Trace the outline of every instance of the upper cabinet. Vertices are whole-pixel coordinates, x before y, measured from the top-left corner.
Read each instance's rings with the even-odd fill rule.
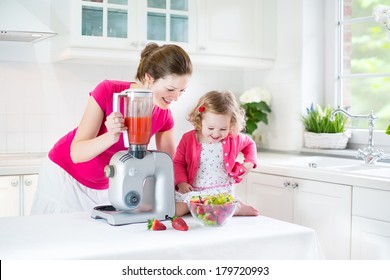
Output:
[[[269,68],[274,58],[276,26],[275,21],[276,6],[273,0],[168,0],[74,0],[68,1],[52,0],[52,29],[59,34],[52,39],[52,56],[54,61],[87,61],[121,63],[138,63],[140,52],[148,42],[155,42],[159,44],[173,43],[182,46],[190,55],[195,65],[247,67]]]
[[[272,63],[275,57],[276,35],[276,1],[272,0],[243,0],[239,1],[235,0],[199,0],[198,19],[197,32],[198,36],[197,47],[197,53],[207,59],[211,56],[216,57],[221,57],[220,63],[233,64],[231,63],[245,66],[262,67],[268,68]]]

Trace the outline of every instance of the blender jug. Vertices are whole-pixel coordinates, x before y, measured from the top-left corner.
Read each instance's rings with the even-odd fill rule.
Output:
[[[124,114],[125,124],[127,127],[127,131],[125,131],[123,136],[126,147],[129,147],[129,153],[138,158],[143,158],[150,140],[152,125],[153,99],[153,92],[145,89],[130,89],[122,92],[114,94],[113,111],[119,111],[119,98],[124,98]]]

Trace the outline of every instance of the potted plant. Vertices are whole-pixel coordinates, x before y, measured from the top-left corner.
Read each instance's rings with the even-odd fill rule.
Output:
[[[334,110],[331,106],[322,107],[318,104],[315,106],[312,102],[310,108],[306,108],[306,114],[301,116],[302,121],[305,129],[304,134],[304,145],[308,148],[331,149],[344,149],[346,146],[348,141],[351,136],[351,131],[347,129],[350,121],[344,114],[335,114],[333,122],[331,119],[331,115]]]
[[[264,88],[260,87],[255,87],[257,88],[252,88],[244,92],[240,97],[240,102],[241,107],[245,110],[246,116],[246,133],[252,136],[256,142],[261,142],[261,132],[257,130],[259,123],[264,122],[262,123],[268,124],[268,119],[267,114],[271,112],[270,106],[271,100],[271,96],[268,90]],[[260,138],[260,141],[256,141],[256,138]],[[255,133],[260,134],[255,136]]]

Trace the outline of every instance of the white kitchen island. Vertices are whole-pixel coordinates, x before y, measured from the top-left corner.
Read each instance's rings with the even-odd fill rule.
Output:
[[[100,219],[96,220],[90,217],[90,213],[74,213],[70,214],[40,215],[0,218],[0,259],[38,259],[42,260],[55,259],[133,259],[142,260],[149,259],[172,260],[198,259],[202,260],[219,259],[254,260],[258,259],[279,260],[291,260],[322,259],[323,255],[315,230],[262,216],[254,217],[234,217],[225,225],[221,227],[206,227],[199,224],[190,216],[184,217],[190,229],[186,232],[174,230],[171,226],[170,221],[164,221],[167,227],[166,231],[148,231],[145,223],[117,226],[108,225],[105,220]]]

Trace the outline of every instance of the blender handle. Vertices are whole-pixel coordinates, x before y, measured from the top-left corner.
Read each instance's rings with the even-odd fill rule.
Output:
[[[114,93],[113,104],[113,112],[120,112],[119,103],[119,97],[127,97],[127,94],[125,93]]]
[[[124,92],[120,93],[114,93],[113,102],[113,112],[120,112],[119,104],[119,98],[123,97],[127,97],[128,96],[127,93],[123,93]],[[129,146],[129,141],[127,133],[127,131],[124,131],[122,132],[123,136],[124,146],[128,148],[130,145]]]

